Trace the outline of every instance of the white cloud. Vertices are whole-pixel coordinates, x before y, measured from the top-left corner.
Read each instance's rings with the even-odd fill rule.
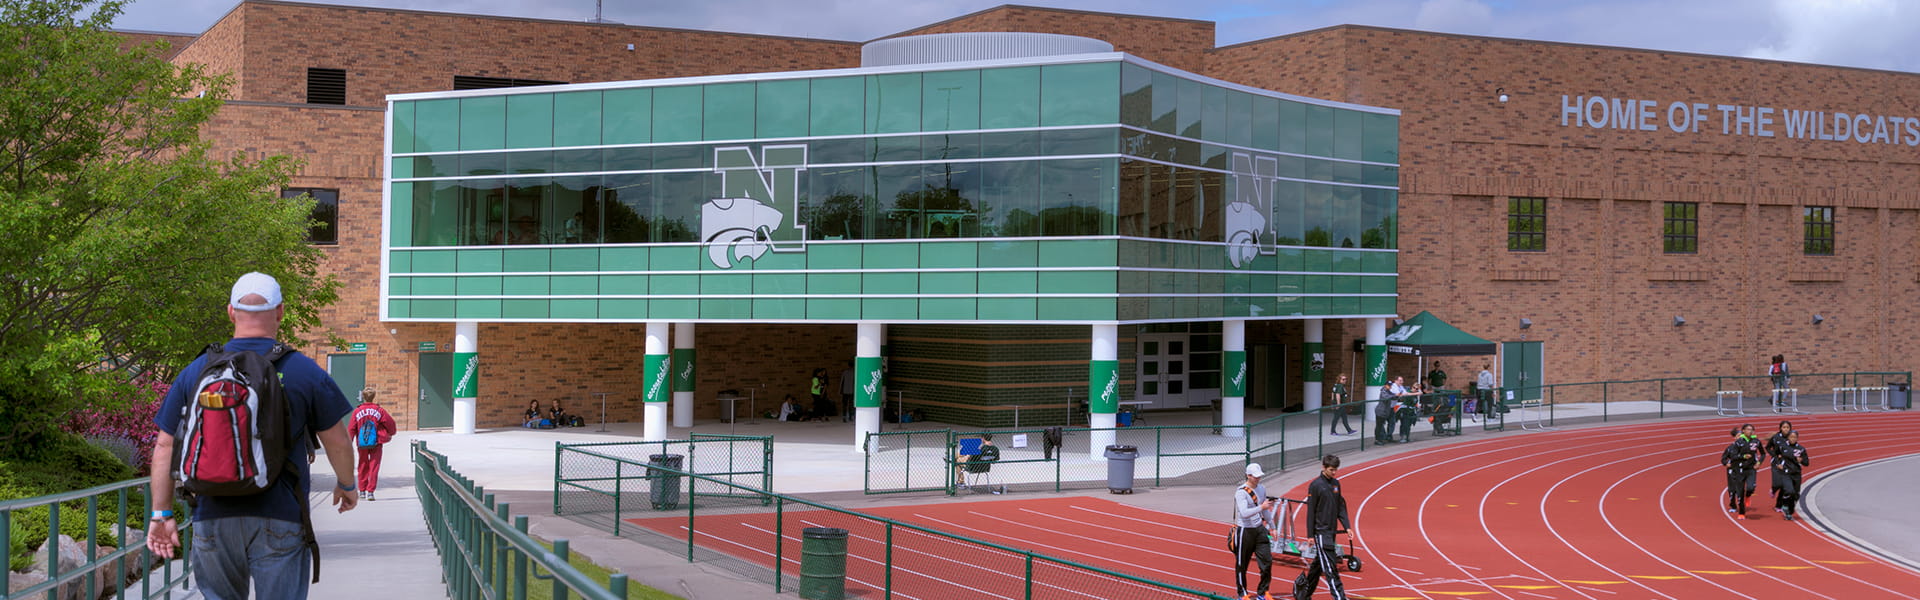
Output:
[[[1884,69],[1920,70],[1920,60],[1915,59],[1912,51],[1920,42],[1920,30],[1915,27],[1920,15],[1911,5],[1903,8],[1899,0],[1774,0],[1771,10],[1774,25],[1781,32],[1776,43],[1753,46],[1744,53],[1752,57],[1824,64],[1835,64]]]

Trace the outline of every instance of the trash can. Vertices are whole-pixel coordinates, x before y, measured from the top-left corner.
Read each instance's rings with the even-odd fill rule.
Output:
[[[1108,486],[1111,494],[1131,494],[1133,490],[1134,466],[1138,456],[1137,447],[1130,445],[1110,445],[1105,448],[1104,456],[1108,464]]]
[[[1892,409],[1899,409],[1904,410],[1911,409],[1911,382],[1892,382],[1889,385],[1888,407]]]
[[[801,574],[798,590],[799,598],[807,600],[843,600],[845,596],[847,530],[838,528],[810,527],[804,529],[800,570]]]
[[[1216,435],[1220,435],[1223,421],[1223,400],[1219,398],[1214,398],[1210,402],[1212,433]]]
[[[656,510],[670,510],[676,508],[680,497],[680,485],[681,477],[678,470],[682,468],[684,456],[676,454],[656,454],[649,456],[649,464],[676,470],[672,471],[649,469],[650,489],[650,504]]]
[[[715,397],[721,403],[720,418],[721,422],[726,423],[736,423],[736,405],[738,398],[737,394],[730,391],[723,391]]]
[[[1129,410],[1122,410],[1116,414],[1116,422],[1118,427],[1129,427],[1132,425],[1134,418],[1134,414]]]

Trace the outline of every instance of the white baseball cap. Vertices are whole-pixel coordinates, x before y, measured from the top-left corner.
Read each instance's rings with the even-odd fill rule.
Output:
[[[1257,463],[1249,463],[1245,469],[1245,474],[1254,477],[1264,477],[1264,472],[1261,466]]]
[[[240,277],[233,286],[230,298],[230,307],[237,310],[249,312],[262,312],[271,310],[280,306],[283,299],[280,284],[271,276],[257,272],[250,272]],[[241,299],[249,295],[258,295],[267,301],[263,304],[244,304]]]

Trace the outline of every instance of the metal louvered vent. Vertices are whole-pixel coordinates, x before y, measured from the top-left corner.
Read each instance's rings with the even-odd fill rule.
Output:
[[[557,85],[563,85],[568,82],[542,80],[455,75],[453,83],[453,90],[484,89]]]
[[[346,105],[346,73],[344,69],[322,68],[307,68],[307,104]]]

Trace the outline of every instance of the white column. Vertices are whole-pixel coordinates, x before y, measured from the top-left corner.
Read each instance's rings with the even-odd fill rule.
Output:
[[[455,434],[472,434],[476,431],[478,372],[478,353],[477,349],[478,321],[456,321],[455,328],[453,378],[453,428]]]
[[[642,392],[643,414],[643,441],[659,441],[667,439],[668,413],[668,391],[671,366],[669,358],[669,323],[664,321],[648,321],[645,330],[645,359],[643,363]]]
[[[1365,341],[1366,348],[1365,381],[1365,398],[1369,401],[1379,400],[1385,383],[1386,363],[1384,350],[1386,333],[1386,318],[1368,318],[1365,323],[1366,328]],[[1365,418],[1371,418],[1375,411],[1375,405],[1368,405],[1364,411]]]
[[[1309,411],[1321,408],[1323,404],[1323,383],[1324,369],[1314,373],[1311,364],[1317,357],[1324,363],[1324,321],[1320,319],[1309,319],[1303,322],[1303,364],[1309,364],[1303,387],[1304,410]]]
[[[1245,356],[1245,320],[1229,320],[1222,323],[1225,378],[1222,388],[1221,415],[1221,434],[1227,437],[1244,437],[1244,431],[1241,427],[1245,422],[1245,402],[1250,375]]]
[[[692,384],[695,376],[694,350],[695,346],[695,324],[688,322],[675,324],[673,335],[673,376],[669,378],[673,381],[672,414],[672,426],[678,428],[689,428],[693,427],[694,397],[694,388]]]
[[[1089,454],[1095,460],[1104,461],[1105,448],[1115,443],[1116,435],[1112,430],[1116,425],[1119,398],[1117,359],[1118,345],[1118,324],[1091,325],[1091,357],[1089,367],[1089,427],[1094,430],[1089,435]]]
[[[856,324],[856,352],[854,374],[856,383],[854,406],[855,425],[853,445],[854,452],[864,452],[867,435],[879,432],[884,394],[881,382],[881,348],[885,339],[884,323],[869,321],[861,321]]]

